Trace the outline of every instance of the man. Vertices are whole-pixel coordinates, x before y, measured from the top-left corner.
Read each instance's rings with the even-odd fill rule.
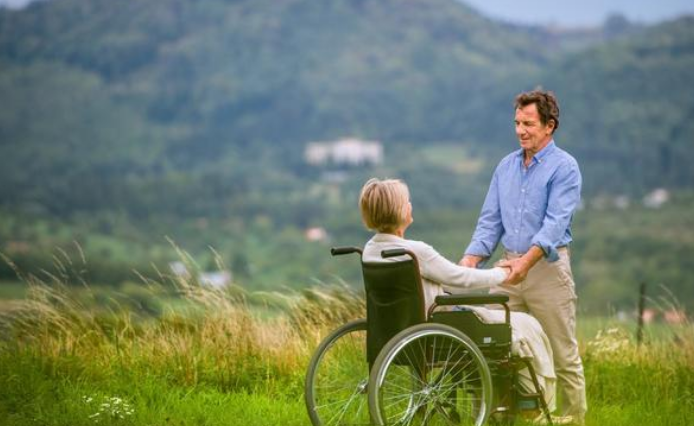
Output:
[[[569,245],[572,241],[571,224],[573,214],[580,200],[581,176],[577,162],[573,157],[555,145],[553,135],[559,125],[559,109],[554,93],[537,90],[517,95],[515,102],[515,129],[521,148],[502,159],[495,171],[472,240],[460,262],[462,266],[475,267],[491,256],[499,242],[503,244],[505,264],[512,268],[507,282],[519,284],[498,286],[493,292],[508,294],[510,298],[509,305],[512,310],[528,312],[538,319],[549,338],[553,350],[559,394],[563,401],[563,422],[582,424],[587,408],[585,393],[585,379],[576,337],[576,295],[570,263]]]

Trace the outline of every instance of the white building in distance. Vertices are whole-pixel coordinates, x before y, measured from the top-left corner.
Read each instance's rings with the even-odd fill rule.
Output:
[[[659,188],[654,190],[643,198],[643,203],[645,207],[656,209],[660,208],[669,201],[670,195],[667,189]]]
[[[308,163],[315,166],[321,166],[329,164],[353,166],[357,166],[369,164],[374,165],[382,163],[383,159],[383,147],[381,143],[377,141],[365,141],[354,138],[347,138],[331,142],[311,142],[306,145],[305,152],[305,158]]]
[[[202,272],[199,276],[199,280],[200,284],[204,286],[208,286],[217,289],[221,289],[228,286],[232,281],[232,274],[228,271],[215,271],[213,272]]]

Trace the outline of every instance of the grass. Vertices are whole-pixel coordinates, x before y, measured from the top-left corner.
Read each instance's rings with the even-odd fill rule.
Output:
[[[0,301],[5,300],[10,300],[25,299],[27,294],[26,293],[27,287],[24,283],[16,281],[0,281]]]
[[[68,366],[56,369],[46,364],[39,358],[26,357],[21,364],[2,359],[3,396],[0,406],[0,424],[9,425],[219,425],[241,424],[252,425],[284,424],[289,425],[305,425],[305,410],[301,399],[250,391],[226,392],[210,386],[173,386],[167,382],[166,377],[140,376],[128,371],[100,380],[88,379],[82,375],[75,375]],[[12,373],[5,370],[11,366]]]
[[[98,292],[83,292],[77,297],[58,285],[49,286],[29,275],[27,300],[11,310],[0,314],[0,424],[5,425],[266,425],[309,425],[303,402],[303,382],[306,365],[319,340],[333,327],[364,314],[362,297],[343,287],[326,287],[288,296],[279,294],[249,295],[237,289],[214,291],[180,280],[172,280],[180,301],[173,307],[162,300],[154,315],[146,316],[122,300],[104,308]],[[690,324],[676,330],[676,342],[669,327],[649,327],[645,344],[639,347],[633,343],[633,331],[626,325],[602,319],[586,319],[579,321],[581,347],[586,369],[589,403],[588,425],[646,425],[689,426],[694,415],[694,327]],[[267,309],[282,313],[257,315],[249,300],[262,300]],[[153,298],[161,297],[160,283],[146,283]]]

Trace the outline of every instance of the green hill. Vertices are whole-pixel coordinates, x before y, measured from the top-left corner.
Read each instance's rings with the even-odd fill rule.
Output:
[[[199,248],[224,245],[230,259],[256,278],[273,268],[264,258],[284,259],[305,226],[322,224],[340,238],[363,237],[354,209],[355,192],[367,176],[401,176],[410,183],[417,208],[435,223],[443,215],[451,228],[462,225],[449,212],[478,210],[494,165],[502,155],[515,147],[511,102],[516,93],[539,85],[557,92],[563,109],[557,142],[576,156],[583,168],[586,201],[603,193],[639,196],[657,187],[689,192],[694,181],[693,155],[694,71],[694,18],[684,18],[651,27],[632,26],[618,19],[592,34],[564,34],[495,22],[454,0],[204,0],[119,1],[105,0],[54,0],[34,3],[20,11],[0,10],[0,216],[7,219],[1,233],[8,240],[40,241],[34,250],[44,250],[77,234],[100,236],[91,251],[106,263],[110,255],[122,266],[130,253],[165,259],[170,252],[146,247],[168,235]],[[303,156],[305,143],[347,136],[379,140],[385,145],[385,162],[376,168],[352,168],[340,185],[322,180],[324,169],[306,166]],[[311,248],[300,266],[273,271],[262,283],[287,282],[306,275],[324,250]],[[604,283],[611,277],[633,276],[611,272],[594,279]],[[638,244],[657,246],[650,234]],[[461,222],[471,227],[473,213]],[[58,223],[67,228],[48,233]],[[51,260],[42,254],[38,265]]]
[[[637,35],[588,50],[562,59],[539,78],[545,86],[555,88],[563,100],[565,121],[562,125],[561,139],[566,141],[566,147],[580,159],[586,179],[589,193],[603,191],[639,194],[645,189],[660,187],[675,188],[691,188],[694,183],[694,152],[691,148],[694,135],[694,16],[662,24]]]
[[[172,211],[171,200],[161,199],[161,185],[177,196],[192,196],[180,187],[187,183],[199,188],[205,176],[220,176],[223,180],[244,181],[245,172],[229,174],[228,170],[244,169],[248,157],[256,159],[266,147],[280,153],[278,162],[263,164],[263,169],[292,168],[294,174],[303,174],[302,151],[304,142],[350,135],[379,139],[389,144],[467,139],[479,113],[475,103],[500,81],[518,81],[518,76],[538,70],[548,59],[548,50],[532,48],[536,33],[493,23],[452,0],[400,1],[234,1],[207,1],[173,0],[157,2],[61,0],[34,4],[21,12],[0,12],[0,94],[11,107],[0,111],[3,180],[12,183],[3,187],[2,200],[5,205],[40,204],[53,214],[68,215],[77,210],[128,208],[150,199],[150,209]],[[230,196],[235,190],[223,189],[223,196]]]
[[[160,187],[177,196],[191,196],[182,186],[200,187],[205,178],[243,181],[248,157],[268,162],[263,169],[285,169],[300,178],[306,174],[301,157],[304,142],[352,135],[381,140],[391,147],[454,140],[491,161],[514,146],[509,105],[514,93],[538,85],[557,91],[564,108],[559,142],[574,152],[586,169],[587,189],[641,193],[657,186],[682,187],[693,181],[687,144],[694,132],[690,123],[694,102],[691,91],[694,30],[689,17],[579,51],[558,49],[556,38],[541,30],[497,23],[452,0],[384,1],[210,1],[170,0],[157,2],[58,0],[34,4],[22,11],[0,11],[0,95],[8,107],[0,111],[0,150],[3,205],[41,205],[52,214],[69,215],[76,211],[120,208],[151,204],[133,211],[141,213],[177,210],[180,203],[162,197]],[[181,214],[214,213],[215,200],[202,200],[203,210],[182,208]],[[246,184],[234,189],[220,188],[222,197],[240,193]],[[262,152],[265,146],[277,152],[275,163]]]

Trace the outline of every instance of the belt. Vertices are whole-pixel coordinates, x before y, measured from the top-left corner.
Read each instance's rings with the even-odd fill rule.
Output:
[[[519,257],[524,255],[526,253],[521,253],[512,251],[507,249],[504,246],[504,252],[509,255],[515,257]],[[558,251],[568,251],[570,248],[570,244],[560,246],[556,247],[557,252]]]

